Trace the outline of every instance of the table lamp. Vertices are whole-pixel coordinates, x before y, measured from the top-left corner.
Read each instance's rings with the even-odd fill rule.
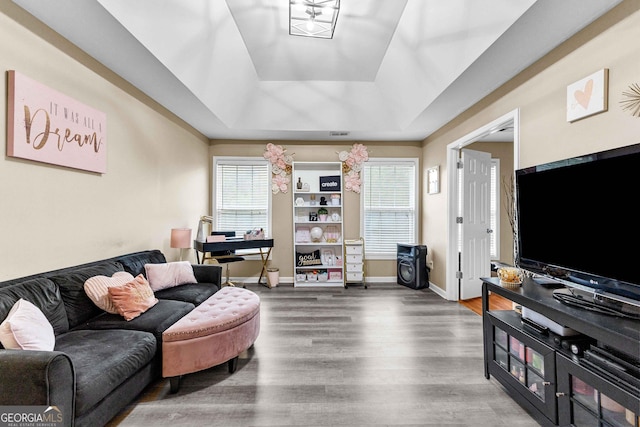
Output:
[[[189,228],[175,228],[171,230],[171,234],[170,247],[180,249],[180,261],[182,261],[182,250],[185,249],[191,248],[191,234],[192,230]]]

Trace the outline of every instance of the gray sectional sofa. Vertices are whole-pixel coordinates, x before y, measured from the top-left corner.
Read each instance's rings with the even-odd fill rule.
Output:
[[[103,426],[128,405],[150,384],[161,377],[162,332],[221,288],[221,267],[217,265],[193,265],[196,282],[154,292],[159,302],[132,321],[125,321],[122,316],[101,311],[87,296],[83,287],[88,278],[100,275],[111,276],[118,271],[126,271],[135,276],[144,272],[144,264],[167,262],[164,256],[159,250],[149,250],[12,280],[0,282],[0,323],[20,297],[34,304],[41,310],[53,327],[55,338],[54,351],[10,350],[0,347],[0,405],[35,405],[58,406],[64,418],[64,426]]]

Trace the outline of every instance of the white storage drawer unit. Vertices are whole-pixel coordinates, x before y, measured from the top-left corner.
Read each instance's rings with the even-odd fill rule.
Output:
[[[363,262],[363,258],[362,255],[351,255],[347,254],[345,258],[345,262],[348,264],[356,264],[361,263]]]
[[[346,271],[349,272],[362,272],[363,270],[363,268],[362,263],[347,263],[346,266]]]
[[[345,248],[346,254],[347,256],[352,255],[362,255],[363,253],[363,246],[360,244],[345,244]]]
[[[346,281],[350,283],[353,282],[363,282],[363,273],[362,271],[358,272],[351,272],[347,271],[346,277]]]
[[[364,240],[362,238],[354,240],[345,240],[344,244],[345,246],[345,257],[344,255],[346,273],[345,282],[345,286],[349,283],[358,283],[363,284],[366,289],[367,286],[364,279]]]

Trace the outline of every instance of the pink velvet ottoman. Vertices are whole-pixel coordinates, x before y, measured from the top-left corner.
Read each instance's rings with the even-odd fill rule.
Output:
[[[163,360],[163,377],[170,378],[171,393],[177,392],[181,375],[200,371],[227,362],[230,374],[235,372],[239,354],[251,347],[257,338],[260,327],[260,300],[257,294],[244,288],[232,287],[224,287],[163,332],[162,342]]]

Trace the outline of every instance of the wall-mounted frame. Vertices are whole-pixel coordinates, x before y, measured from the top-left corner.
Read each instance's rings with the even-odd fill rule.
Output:
[[[571,122],[608,110],[608,69],[604,68],[574,83],[567,86],[567,121]]]
[[[439,166],[433,166],[435,167],[428,168],[426,173],[427,175],[427,194],[435,194],[440,192],[439,181]]]
[[[322,262],[324,266],[335,266],[336,262],[336,256],[334,251],[333,248],[323,248],[321,251],[321,256]]]
[[[107,159],[106,151],[107,143],[106,114],[52,89],[13,70],[8,70],[7,144],[7,156],[100,173],[106,173]]]

